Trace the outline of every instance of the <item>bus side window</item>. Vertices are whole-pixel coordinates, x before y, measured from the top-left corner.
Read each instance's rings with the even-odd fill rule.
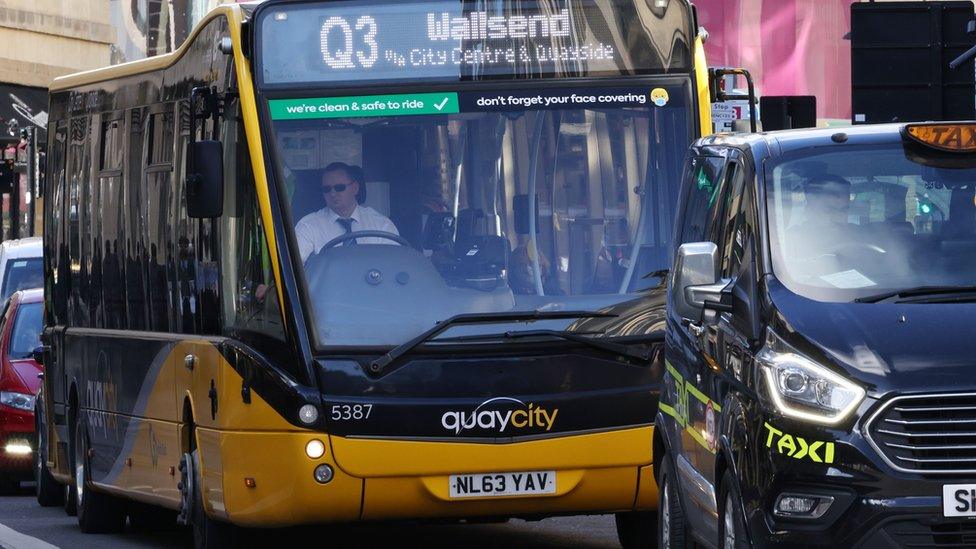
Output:
[[[124,213],[126,217],[124,247],[126,311],[126,328],[132,330],[145,330],[147,325],[147,314],[144,280],[147,267],[144,232],[144,217],[145,191],[143,187],[144,145],[149,117],[147,108],[135,108],[130,111],[128,155],[129,165],[126,175],[126,188],[124,198]]]
[[[45,233],[48,237],[44,254],[45,270],[53,275],[45,278],[45,298],[47,302],[46,312],[48,316],[48,323],[54,325],[62,325],[67,322],[68,272],[67,244],[64,232],[65,166],[67,149],[67,125],[60,121],[51,137],[48,167],[49,195],[45,196],[46,222]]]
[[[172,123],[171,105],[166,105],[164,110],[150,114],[149,127],[148,165],[145,170],[145,233],[145,251],[148,255],[148,289],[149,329],[154,331],[169,332],[174,328],[171,321],[171,273],[175,270],[173,237],[172,196],[174,184],[172,163],[165,161],[165,150],[172,147],[172,142],[166,140],[169,135],[164,128]]]
[[[101,155],[99,173],[99,199],[102,230],[98,238],[102,253],[101,263],[102,299],[101,309],[103,326],[108,329],[124,329],[125,309],[123,263],[120,252],[120,244],[124,236],[123,226],[122,199],[125,147],[125,121],[121,113],[116,117],[102,121],[101,142]]]
[[[174,225],[176,233],[174,237],[177,245],[174,293],[174,307],[176,332],[187,334],[199,333],[198,311],[197,264],[197,223],[188,217],[186,210],[185,191],[185,158],[191,130],[190,104],[188,99],[182,99],[176,105],[175,122],[178,126],[176,153],[173,163],[176,167],[173,206]]]
[[[68,173],[67,206],[70,285],[70,296],[68,314],[70,326],[81,327],[88,327],[87,290],[87,280],[83,271],[82,259],[82,225],[84,225],[82,206],[82,196],[90,167],[88,134],[89,128],[89,117],[82,116],[71,119],[69,137]]]

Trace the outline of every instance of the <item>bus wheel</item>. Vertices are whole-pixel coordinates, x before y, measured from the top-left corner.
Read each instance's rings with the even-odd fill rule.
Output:
[[[747,539],[746,525],[742,511],[741,500],[737,491],[733,485],[732,475],[727,473],[722,478],[719,499],[719,546],[725,549],[748,549],[750,545]]]
[[[47,467],[46,461],[47,453],[47,442],[44,436],[44,429],[40,422],[35,421],[35,427],[37,435],[37,442],[35,450],[35,459],[34,476],[36,501],[43,507],[50,507],[62,504],[64,496],[64,489],[55,481]],[[39,417],[40,410],[35,411],[35,417]]]
[[[77,512],[77,495],[75,487],[70,484],[65,484],[63,488],[63,506],[65,511],[68,516],[76,516]]]
[[[181,508],[177,521],[182,524],[191,524],[195,549],[206,549],[235,546],[236,529],[233,525],[213,519],[207,515],[202,499],[199,466],[199,452],[196,448],[191,453],[185,453],[181,459],[180,467],[181,473],[180,491],[181,495]]]
[[[124,525],[125,515],[124,510],[118,499],[108,494],[100,493],[90,489],[91,474],[89,460],[89,451],[90,445],[84,423],[80,418],[76,423],[75,450],[75,475],[78,523],[82,532],[87,533],[104,533],[120,531]]]

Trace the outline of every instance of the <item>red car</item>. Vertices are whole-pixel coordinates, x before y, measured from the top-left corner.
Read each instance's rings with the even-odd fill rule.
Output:
[[[41,344],[39,338],[43,324],[43,289],[15,291],[6,303],[0,316],[0,488],[10,489],[19,486],[19,481],[31,479],[33,462],[34,418],[34,402],[41,385],[40,373],[44,370],[33,358],[33,350]]]

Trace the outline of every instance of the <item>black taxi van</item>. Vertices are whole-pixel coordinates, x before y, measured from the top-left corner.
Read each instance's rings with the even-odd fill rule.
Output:
[[[976,547],[976,123],[888,125],[708,137],[693,144],[685,171],[669,290],[666,360],[654,451],[660,497],[658,528],[661,547],[682,547],[691,542],[723,547]]]

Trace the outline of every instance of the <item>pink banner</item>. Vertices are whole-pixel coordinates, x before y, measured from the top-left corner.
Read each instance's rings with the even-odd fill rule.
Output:
[[[849,119],[851,114],[850,63],[850,41],[843,38],[850,30],[850,4],[855,0],[696,0],[701,24],[711,33],[706,45],[706,55],[710,66],[732,66],[746,68],[754,75],[759,95],[816,95],[818,103],[818,117]]]

